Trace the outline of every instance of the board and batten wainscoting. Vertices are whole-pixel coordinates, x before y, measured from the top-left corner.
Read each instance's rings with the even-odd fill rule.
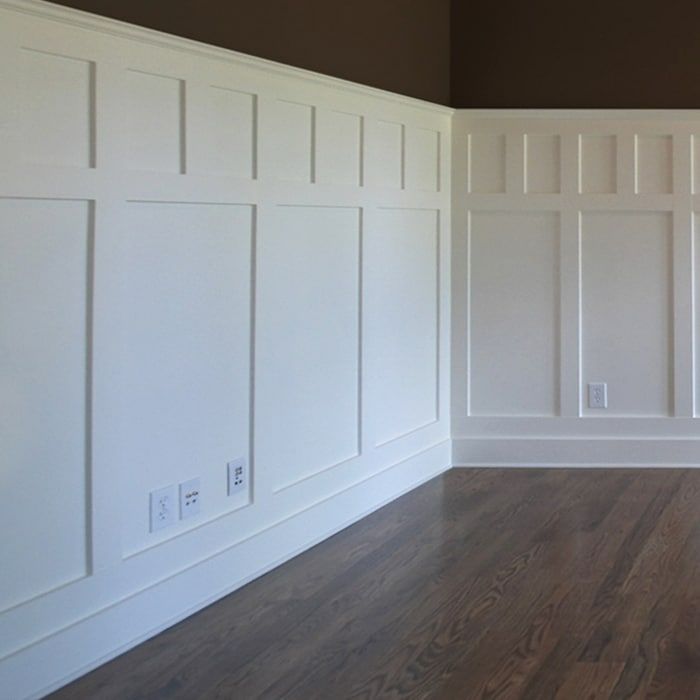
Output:
[[[696,231],[700,215],[700,112],[453,110],[33,0],[0,0],[0,484],[7,497],[0,512],[0,613],[0,687],[14,699],[39,697],[167,627],[454,465],[613,466],[700,465],[696,324]],[[149,493],[200,478],[201,512],[151,533]],[[248,487],[227,495],[227,463],[241,458],[248,467]],[[586,387],[599,381],[607,384],[607,408],[589,408]]]
[[[0,484],[9,497],[0,511],[0,685],[2,697],[38,697],[145,639],[425,481],[449,468],[451,110],[33,0],[0,0],[0,439]],[[149,532],[149,492],[200,477],[201,513],[156,532]],[[250,476],[247,490],[227,496],[227,461],[245,458]]]
[[[700,112],[459,110],[453,119],[453,313],[452,432],[454,465],[534,465],[675,466],[700,464],[696,325],[698,244],[696,240],[700,211]],[[588,384],[607,383],[607,408],[589,407]]]

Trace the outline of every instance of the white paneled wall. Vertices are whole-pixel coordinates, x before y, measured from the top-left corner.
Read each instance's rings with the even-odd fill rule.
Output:
[[[431,477],[452,464],[700,464],[698,350],[697,223],[700,219],[700,116],[696,113],[457,112],[30,0],[0,0],[0,484],[11,497],[0,510],[2,576],[0,580],[0,687],[14,698],[39,695],[144,639]],[[154,533],[149,528],[149,491],[200,477],[202,513]],[[242,457],[251,471],[247,490],[228,496],[225,464]],[[589,408],[586,389],[591,381],[608,384],[608,408]]]
[[[698,148],[700,117],[697,113],[521,112],[460,111],[453,121],[453,339],[452,414],[455,464],[602,464],[700,465],[700,429],[697,418],[696,259]],[[588,383],[607,383],[608,408],[589,408]]]
[[[0,557],[0,695],[19,699],[48,690],[194,611],[449,466],[450,172],[451,110],[27,0],[1,0],[0,9],[0,481],[7,502],[0,510]],[[149,531],[149,491],[199,476],[202,514],[154,533]],[[250,464],[248,491],[227,496],[226,462],[242,457]],[[648,221],[648,256],[655,256],[667,232],[659,218]],[[547,250],[555,233],[532,231],[536,244]],[[659,158],[664,144],[649,143],[644,158]],[[661,385],[647,409],[656,411],[664,396]],[[664,291],[660,275],[649,297]],[[552,297],[550,279],[539,294]],[[551,174],[532,187],[548,187]]]

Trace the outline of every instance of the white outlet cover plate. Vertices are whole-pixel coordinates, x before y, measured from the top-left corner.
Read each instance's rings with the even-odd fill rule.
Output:
[[[247,464],[245,458],[240,458],[227,463],[228,475],[228,495],[230,496],[243,491],[247,491],[248,485],[248,475]]]
[[[180,518],[183,519],[197,515],[200,511],[200,501],[201,497],[200,480],[198,477],[179,484],[180,508]]]
[[[177,510],[178,506],[177,497],[177,490],[175,485],[170,485],[160,489],[150,492],[150,530],[153,532],[167,527],[173,524],[177,521]]]
[[[595,382],[593,383],[589,383],[588,388],[588,404],[591,409],[605,409],[608,407],[607,390],[607,383]]]

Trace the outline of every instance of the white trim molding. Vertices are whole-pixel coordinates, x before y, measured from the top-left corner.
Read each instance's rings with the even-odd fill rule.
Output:
[[[654,467],[659,468],[700,468],[700,440],[696,438],[612,438],[590,437],[566,438],[538,437],[474,437],[452,439],[453,449],[452,462],[455,467],[523,467],[536,468],[545,467],[568,468],[582,467],[619,468]]]

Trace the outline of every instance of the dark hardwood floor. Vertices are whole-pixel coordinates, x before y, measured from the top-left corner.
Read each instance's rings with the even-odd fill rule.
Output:
[[[700,699],[700,470],[492,470],[454,470],[414,491],[288,563],[51,696],[57,699],[125,700],[130,698],[335,700],[381,698],[461,699],[480,698],[582,699],[595,698],[665,698],[680,700]]]

